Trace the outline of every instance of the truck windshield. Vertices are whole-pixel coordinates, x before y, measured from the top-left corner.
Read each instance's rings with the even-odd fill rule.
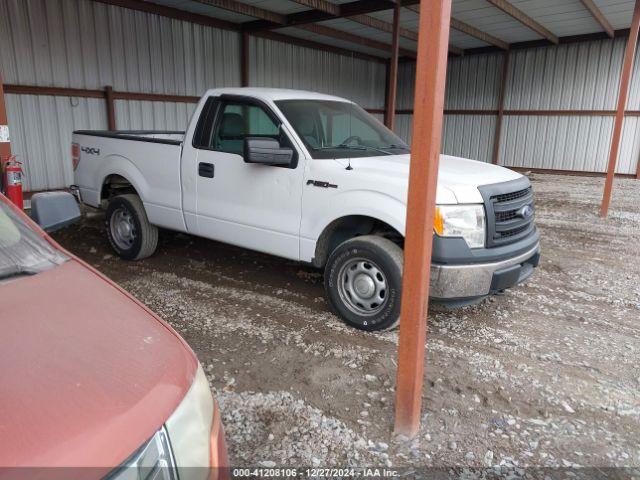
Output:
[[[314,159],[346,158],[401,154],[409,152],[409,147],[397,136],[366,111],[356,104],[346,102],[319,100],[283,100],[275,102],[304,143]]]
[[[57,250],[42,237],[38,232],[34,230],[11,208],[0,199],[0,281],[13,276],[35,274],[63,263],[69,259]]]

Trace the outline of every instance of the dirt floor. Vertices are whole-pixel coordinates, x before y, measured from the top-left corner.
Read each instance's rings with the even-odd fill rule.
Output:
[[[347,327],[330,312],[324,297],[321,272],[289,261],[181,234],[162,232],[157,254],[141,262],[125,262],[114,256],[104,235],[101,214],[92,211],[84,222],[54,235],[64,246],[115,280],[171,323],[194,348],[221,403],[233,465],[243,466],[471,466],[564,467],[575,466],[640,466],[640,182],[617,179],[611,214],[607,221],[596,216],[604,181],[597,178],[531,175],[537,197],[537,223],[541,233],[543,255],[540,267],[527,283],[473,307],[450,312],[438,311],[429,317],[422,430],[414,441],[392,436],[397,331],[371,335]]]

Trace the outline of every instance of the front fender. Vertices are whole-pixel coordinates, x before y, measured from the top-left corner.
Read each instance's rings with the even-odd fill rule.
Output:
[[[326,227],[336,220],[344,217],[356,215],[370,217],[388,224],[404,236],[405,231],[406,213],[406,205],[394,197],[380,192],[365,190],[349,190],[351,191],[337,193],[325,202],[305,211],[302,217],[301,226],[301,261],[311,261],[315,254],[316,243]]]

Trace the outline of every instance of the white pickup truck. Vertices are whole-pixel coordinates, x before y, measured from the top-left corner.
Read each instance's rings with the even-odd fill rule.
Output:
[[[152,255],[157,247],[158,227],[184,232],[323,267],[326,292],[332,306],[348,324],[368,331],[394,327],[399,320],[410,150],[404,142],[356,104],[334,96],[285,89],[227,88],[210,90],[202,97],[185,132],[131,131],[74,131],[72,148],[75,179],[82,203],[106,209],[106,232],[113,248],[123,259],[136,260]],[[539,237],[534,224],[533,195],[528,178],[500,166],[443,155],[439,171],[430,292],[432,300],[451,306],[467,305],[526,280],[539,262]]]

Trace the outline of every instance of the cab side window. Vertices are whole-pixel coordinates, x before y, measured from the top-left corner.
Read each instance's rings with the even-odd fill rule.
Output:
[[[268,137],[278,139],[280,135],[279,126],[260,106],[250,104],[226,102],[221,105],[221,109],[218,115],[215,129],[210,148],[214,150],[242,155],[244,146],[244,138],[249,137]]]

